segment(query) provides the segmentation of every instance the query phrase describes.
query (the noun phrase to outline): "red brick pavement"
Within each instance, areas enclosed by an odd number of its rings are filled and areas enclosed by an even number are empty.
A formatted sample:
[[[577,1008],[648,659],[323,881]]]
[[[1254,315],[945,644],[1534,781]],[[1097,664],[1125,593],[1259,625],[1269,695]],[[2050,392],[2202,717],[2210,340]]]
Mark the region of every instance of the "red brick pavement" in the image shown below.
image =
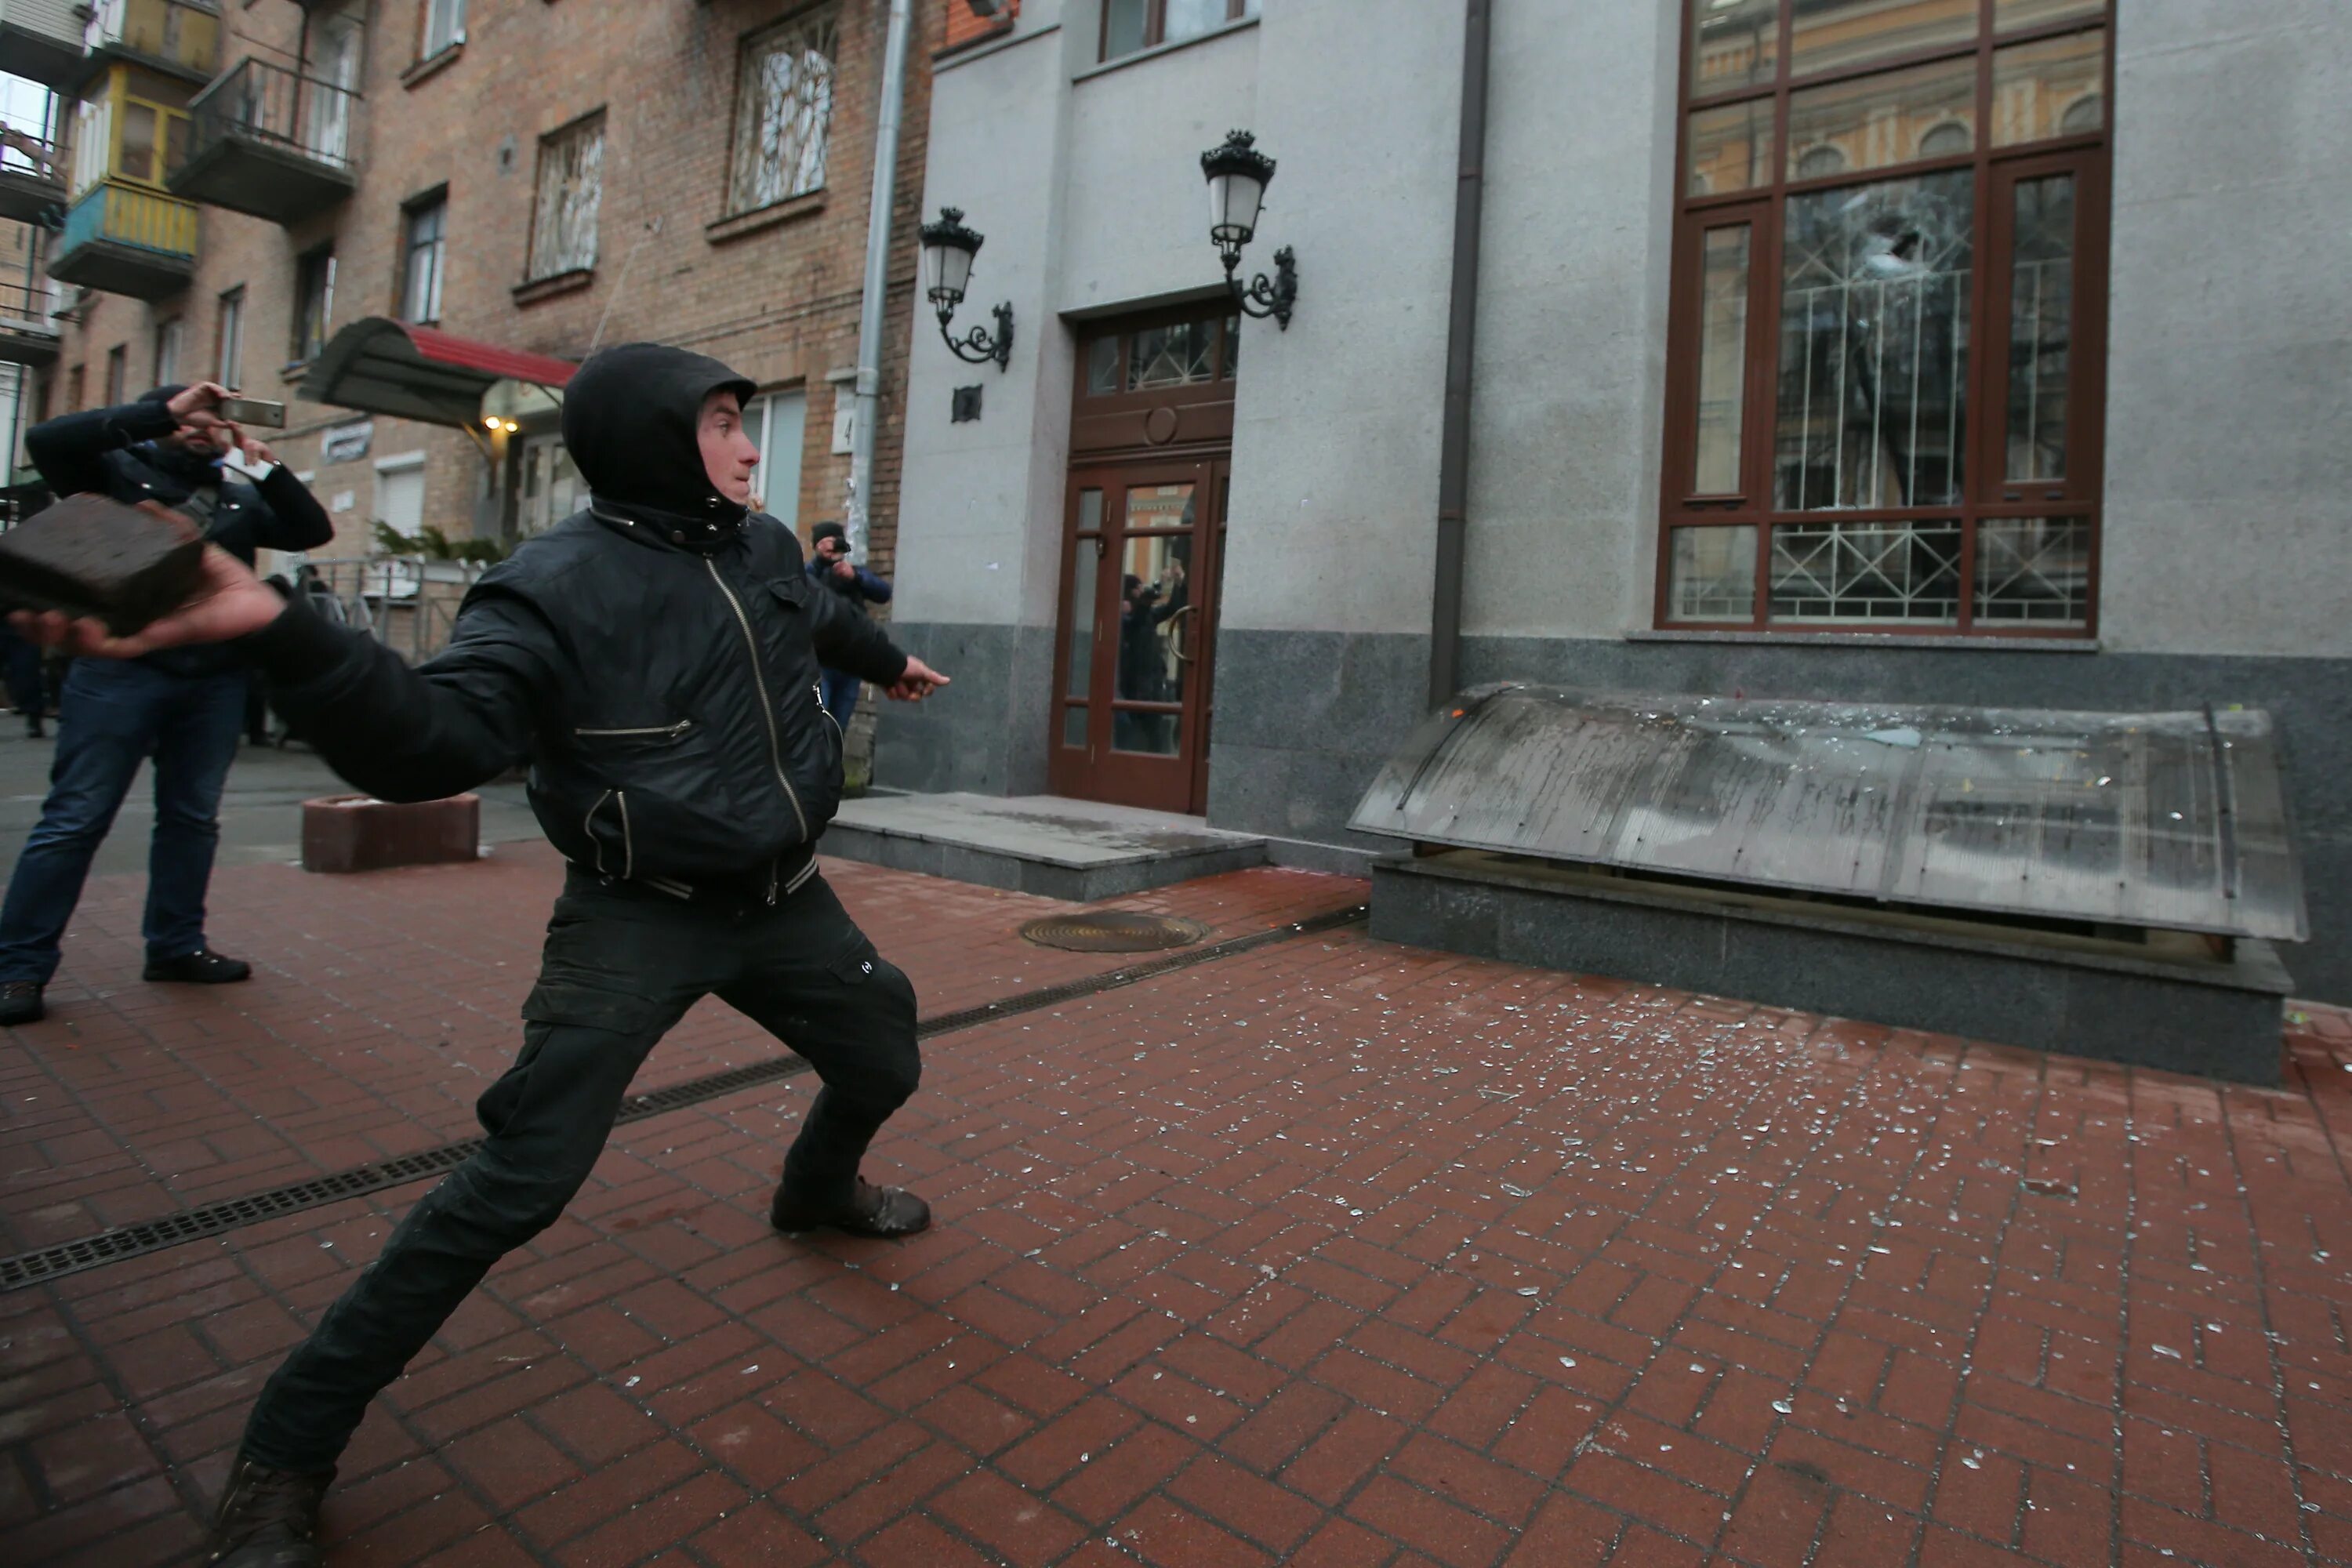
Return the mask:
[[[2352,1112],[2352,1016],[2303,1009],[2285,1090],[2248,1090],[1383,946],[1351,933],[1301,939],[929,1042],[925,1089],[877,1145],[877,1162],[935,1199],[939,1229],[903,1247],[776,1239],[761,1216],[806,1084],[753,1089],[624,1128],[571,1215],[502,1268],[364,1424],[327,1512],[336,1563],[1396,1564],[2352,1563],[2352,1212],[2336,1134]],[[39,1241],[465,1131],[468,1100],[508,1048],[551,868],[529,853],[479,867],[327,883],[262,871],[223,879],[221,937],[278,952],[256,986],[187,998],[126,985],[134,886],[99,889],[75,948],[58,1018],[0,1047],[2,1210],[15,1237]],[[258,1381],[421,1189],[408,1187],[0,1296],[0,1560],[132,1567],[184,1560]],[[1101,966],[1009,937],[1044,901],[838,867],[844,895],[940,1012]],[[1255,871],[1141,899],[1244,931],[1360,898],[1357,883]],[[701,1014],[647,1068],[661,1082],[764,1051],[748,1027]]]

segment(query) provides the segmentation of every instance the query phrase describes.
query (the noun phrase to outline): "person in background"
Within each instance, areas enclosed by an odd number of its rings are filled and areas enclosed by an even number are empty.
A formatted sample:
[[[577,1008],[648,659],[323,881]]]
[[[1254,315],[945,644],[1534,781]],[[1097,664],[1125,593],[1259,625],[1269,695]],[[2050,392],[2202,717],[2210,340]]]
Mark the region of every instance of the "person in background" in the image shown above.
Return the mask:
[[[205,899],[218,837],[217,808],[246,717],[249,672],[237,652],[225,647],[186,646],[130,660],[75,659],[58,705],[59,725],[49,794],[0,901],[0,1026],[28,1024],[45,1016],[44,991],[59,963],[59,941],[78,902],[90,866],[142,762],[153,759],[155,810],[144,921],[147,981],[220,984],[247,979],[250,965],[211,950],[205,932]],[[127,504],[157,503],[183,516],[211,542],[248,567],[259,548],[310,550],[332,539],[332,521],[315,498],[260,442],[247,439],[216,412],[226,389],[211,383],[158,387],[131,404],[63,416],[31,427],[26,448],[56,496],[94,491]],[[249,480],[222,466],[232,448],[263,477]]]
[[[27,738],[45,738],[44,718],[47,710],[46,673],[43,668],[43,651],[8,628],[0,628],[0,673],[5,673],[5,690],[11,706],[26,721]]]
[[[828,521],[816,523],[812,532],[812,555],[806,570],[810,577],[845,599],[862,614],[865,604],[888,604],[893,593],[891,583],[851,560],[843,523]],[[845,731],[860,696],[860,682],[855,676],[828,667],[822,671],[820,696],[826,710]]]

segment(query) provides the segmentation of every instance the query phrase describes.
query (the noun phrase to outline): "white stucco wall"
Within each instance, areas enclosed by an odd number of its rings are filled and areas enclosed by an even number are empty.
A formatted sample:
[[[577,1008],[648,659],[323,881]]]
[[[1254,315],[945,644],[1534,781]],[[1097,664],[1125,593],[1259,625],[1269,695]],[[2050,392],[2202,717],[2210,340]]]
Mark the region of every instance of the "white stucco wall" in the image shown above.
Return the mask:
[[[1011,374],[955,363],[933,336],[919,339],[911,379],[898,614],[909,621],[1054,623],[1074,346],[1069,320],[1195,295],[1217,280],[1196,156],[1232,126],[1248,126],[1280,164],[1250,268],[1287,243],[1299,254],[1300,301],[1290,331],[1247,322],[1237,405],[1226,626],[1241,629],[1423,633],[1428,626],[1460,80],[1461,7],[1437,0],[1268,0],[1263,24],[1097,73],[1091,0],[1030,0],[1015,37],[936,77],[926,208],[952,201],[988,236],[962,322],[1009,296],[1021,322]],[[2337,259],[2352,217],[2352,9],[2339,0],[2123,0],[2119,34],[2101,639],[2115,650],[2342,656],[2351,650],[2352,294]],[[1571,6],[1496,0],[1465,627],[1473,634],[1605,638],[1648,625],[1654,580],[1680,0]],[[949,389],[977,381],[986,388],[981,424],[948,425]]]
[[[2102,642],[2125,650],[2344,657],[2352,647],[2352,286],[2342,260],[2352,228],[2352,5],[2330,0],[2124,0],[2118,39]]]

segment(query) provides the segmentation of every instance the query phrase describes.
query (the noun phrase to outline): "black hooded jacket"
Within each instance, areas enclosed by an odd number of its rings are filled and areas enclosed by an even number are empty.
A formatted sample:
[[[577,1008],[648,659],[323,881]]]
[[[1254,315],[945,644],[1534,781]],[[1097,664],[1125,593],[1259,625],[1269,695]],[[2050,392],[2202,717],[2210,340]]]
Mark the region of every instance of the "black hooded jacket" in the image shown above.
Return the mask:
[[[273,704],[345,779],[383,800],[430,800],[473,788],[527,758],[531,802],[547,837],[573,863],[597,874],[672,890],[780,894],[806,874],[814,844],[839,804],[841,731],[818,699],[821,663],[887,685],[902,675],[908,659],[867,616],[807,582],[797,540],[781,522],[724,500],[709,483],[696,435],[701,405],[712,391],[754,389],[718,362],[668,347],[632,343],[592,356],[566,390],[563,437],[592,493],[591,506],[529,542],[481,578],[459,611],[446,651],[414,671],[372,638],[329,625],[297,603],[247,646],[270,680]]]

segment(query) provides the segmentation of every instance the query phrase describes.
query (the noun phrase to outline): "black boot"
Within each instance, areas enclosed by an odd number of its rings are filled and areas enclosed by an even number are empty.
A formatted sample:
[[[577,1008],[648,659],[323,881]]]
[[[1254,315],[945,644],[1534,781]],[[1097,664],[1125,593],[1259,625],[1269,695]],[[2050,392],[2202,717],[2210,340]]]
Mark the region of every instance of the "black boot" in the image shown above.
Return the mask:
[[[856,1179],[846,1199],[812,1200],[795,1195],[787,1186],[780,1186],[772,1204],[771,1223],[778,1231],[795,1234],[826,1226],[850,1235],[877,1238],[897,1238],[915,1235],[929,1227],[930,1208],[923,1199],[901,1188],[876,1186],[860,1177]]]
[[[335,1474],[334,1468],[308,1473],[272,1469],[241,1458],[234,1467],[205,1546],[203,1563],[209,1568],[320,1568],[323,1559],[316,1542],[321,1498]]]
[[[28,981],[0,982],[0,1026],[14,1026],[40,1021],[47,1016],[41,984]]]
[[[142,973],[145,981],[208,984],[230,984],[247,980],[252,973],[249,963],[203,948],[193,953],[164,961],[150,957]]]

